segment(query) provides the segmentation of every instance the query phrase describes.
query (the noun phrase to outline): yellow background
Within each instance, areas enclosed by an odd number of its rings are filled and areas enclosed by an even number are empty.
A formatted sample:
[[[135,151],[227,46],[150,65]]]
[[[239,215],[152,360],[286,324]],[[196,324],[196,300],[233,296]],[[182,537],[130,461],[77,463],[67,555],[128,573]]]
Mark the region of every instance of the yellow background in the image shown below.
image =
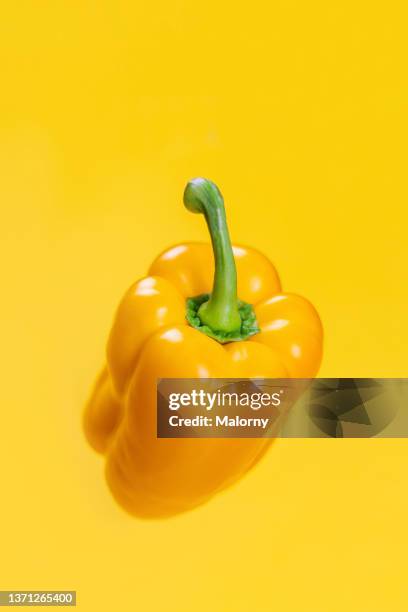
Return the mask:
[[[233,239],[263,249],[277,265],[285,288],[308,296],[322,315],[326,333],[323,376],[407,376],[407,110],[408,98],[405,2],[342,1],[164,2],[67,0],[1,2],[0,51],[1,352],[2,394],[0,462],[1,468],[0,589],[77,589],[80,611],[305,611],[309,612],[408,610],[408,591],[406,582],[408,445],[406,441],[279,440],[264,461],[243,481],[193,513],[160,523],[132,520],[115,505],[104,482],[101,459],[87,446],[80,428],[81,410],[103,358],[104,345],[114,309],[122,293],[164,247],[185,239],[207,239],[203,219],[186,213],[181,202],[183,186],[190,176],[205,175],[219,183],[225,195]]]

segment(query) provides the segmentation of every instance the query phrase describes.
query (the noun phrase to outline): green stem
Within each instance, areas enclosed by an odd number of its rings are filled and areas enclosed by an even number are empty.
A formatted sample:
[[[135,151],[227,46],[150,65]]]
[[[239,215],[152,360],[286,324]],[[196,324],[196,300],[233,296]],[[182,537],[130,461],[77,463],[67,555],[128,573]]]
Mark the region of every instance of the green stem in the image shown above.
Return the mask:
[[[212,292],[208,301],[202,304],[197,312],[202,323],[215,331],[227,333],[238,332],[241,327],[241,317],[238,309],[237,286],[237,273],[226,218],[223,197],[215,184],[205,178],[195,178],[187,184],[184,194],[184,203],[187,209],[195,213],[204,214],[211,238],[215,262],[215,271]]]

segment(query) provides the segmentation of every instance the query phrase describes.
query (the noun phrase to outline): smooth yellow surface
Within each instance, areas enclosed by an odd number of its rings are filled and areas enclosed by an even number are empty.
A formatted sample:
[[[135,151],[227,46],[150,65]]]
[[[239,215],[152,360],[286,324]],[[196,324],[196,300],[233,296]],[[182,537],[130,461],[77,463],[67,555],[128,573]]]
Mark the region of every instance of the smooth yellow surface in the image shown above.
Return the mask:
[[[325,325],[326,345],[321,376],[407,376],[407,213],[407,14],[405,2],[278,2],[227,3],[62,1],[2,3],[0,25],[1,94],[0,98],[1,312],[0,324],[2,389],[0,462],[1,468],[0,589],[77,589],[79,611],[208,611],[406,612],[408,605],[406,581],[408,441],[376,440],[278,441],[256,470],[243,481],[198,510],[166,522],[145,522],[129,518],[113,502],[102,477],[102,460],[88,447],[80,427],[83,405],[101,361],[113,311],[126,286],[144,274],[157,252],[178,241],[207,239],[202,220],[187,214],[180,199],[186,180],[197,174],[211,177],[224,191],[233,241],[256,246],[273,260],[280,273],[284,289],[304,294],[317,308]]]

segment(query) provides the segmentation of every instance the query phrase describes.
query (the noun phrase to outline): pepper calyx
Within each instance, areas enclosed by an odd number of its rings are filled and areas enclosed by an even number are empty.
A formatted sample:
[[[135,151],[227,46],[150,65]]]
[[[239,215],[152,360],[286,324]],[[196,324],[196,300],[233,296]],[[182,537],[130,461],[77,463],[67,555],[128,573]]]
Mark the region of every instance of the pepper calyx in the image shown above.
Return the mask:
[[[200,318],[198,312],[201,306],[209,300],[211,294],[206,293],[186,299],[186,318],[189,324],[194,328],[222,344],[234,341],[243,341],[260,332],[256,319],[256,316],[252,305],[241,300],[237,300],[238,311],[241,321],[241,327],[237,330],[228,332],[226,331],[213,329],[208,325],[203,323]]]

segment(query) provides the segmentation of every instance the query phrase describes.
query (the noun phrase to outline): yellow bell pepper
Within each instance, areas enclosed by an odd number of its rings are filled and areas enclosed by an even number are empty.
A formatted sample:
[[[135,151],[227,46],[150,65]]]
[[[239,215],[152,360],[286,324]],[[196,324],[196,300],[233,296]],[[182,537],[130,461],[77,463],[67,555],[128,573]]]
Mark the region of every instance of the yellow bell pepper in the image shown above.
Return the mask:
[[[156,383],[159,378],[255,378],[315,377],[322,357],[322,328],[319,317],[311,304],[302,297],[282,292],[278,275],[272,263],[257,250],[241,246],[231,246],[222,196],[214,183],[204,179],[194,179],[188,183],[184,196],[185,206],[191,211],[204,214],[213,244],[191,243],[177,245],[162,253],[151,265],[148,275],[131,286],[120,303],[107,346],[107,364],[96,384],[85,411],[84,426],[88,440],[97,451],[106,455],[106,475],[108,484],[116,500],[131,514],[143,517],[165,517],[194,508],[241,477],[257,462],[271,441],[266,439],[161,439],[156,437]]]

